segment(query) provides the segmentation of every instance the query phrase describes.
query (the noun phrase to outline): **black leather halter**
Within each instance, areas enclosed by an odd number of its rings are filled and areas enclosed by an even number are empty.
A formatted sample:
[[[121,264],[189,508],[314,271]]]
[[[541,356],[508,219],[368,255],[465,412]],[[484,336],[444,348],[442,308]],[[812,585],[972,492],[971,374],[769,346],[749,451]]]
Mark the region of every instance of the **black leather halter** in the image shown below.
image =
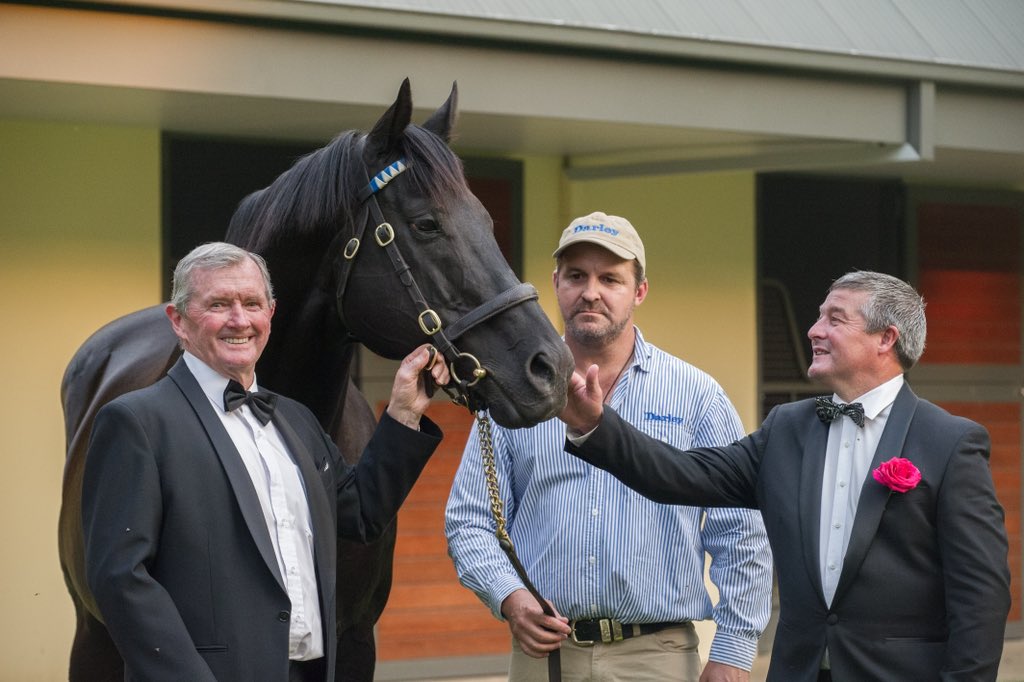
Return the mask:
[[[408,167],[404,159],[399,159],[371,178],[359,194],[360,203],[367,203],[369,211],[368,222],[356,226],[354,235],[346,244],[343,251],[344,258],[337,288],[336,301],[339,315],[344,323],[343,301],[348,280],[367,225],[374,224],[373,237],[377,245],[383,248],[418,312],[418,323],[424,334],[429,337],[448,362],[452,380],[444,389],[453,400],[474,412],[486,408],[479,396],[471,396],[470,389],[489,373],[475,356],[458,350],[453,342],[474,327],[518,305],[539,298],[536,289],[530,283],[520,283],[499,294],[448,325],[447,330],[439,315],[426,301],[395,240],[394,228],[385,220],[375,195]],[[463,374],[458,374],[461,365]]]

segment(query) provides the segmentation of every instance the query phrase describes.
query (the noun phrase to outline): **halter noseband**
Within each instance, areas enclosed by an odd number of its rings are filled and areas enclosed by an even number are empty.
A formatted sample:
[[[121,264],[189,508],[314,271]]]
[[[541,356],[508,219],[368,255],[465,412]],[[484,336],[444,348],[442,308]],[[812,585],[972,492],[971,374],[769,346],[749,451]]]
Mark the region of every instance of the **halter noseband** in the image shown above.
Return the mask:
[[[356,227],[356,233],[346,244],[343,250],[343,259],[337,292],[337,306],[339,315],[344,322],[343,301],[348,279],[366,227],[370,224],[376,225],[373,231],[374,240],[387,254],[397,275],[408,293],[418,313],[418,325],[443,355],[448,363],[453,382],[443,388],[453,401],[475,412],[485,407],[480,400],[471,397],[469,389],[489,374],[477,358],[471,354],[459,351],[453,342],[474,327],[522,303],[539,298],[536,290],[530,283],[519,283],[475,308],[448,326],[446,333],[440,316],[426,301],[395,240],[394,228],[386,221],[375,195],[408,168],[405,159],[399,159],[372,177],[359,193],[359,202],[368,204],[369,212],[368,222]],[[461,378],[456,371],[460,361],[470,365],[470,377]]]

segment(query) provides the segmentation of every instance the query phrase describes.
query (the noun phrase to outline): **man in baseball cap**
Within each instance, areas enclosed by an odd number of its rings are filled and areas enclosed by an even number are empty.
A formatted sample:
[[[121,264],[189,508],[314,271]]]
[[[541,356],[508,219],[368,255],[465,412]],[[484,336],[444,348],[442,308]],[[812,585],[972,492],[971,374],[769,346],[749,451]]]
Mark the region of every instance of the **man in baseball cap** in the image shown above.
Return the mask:
[[[594,212],[586,216],[576,218],[563,230],[558,247],[551,256],[558,258],[567,247],[580,242],[591,242],[599,245],[625,260],[636,260],[641,268],[639,280],[643,281],[646,270],[646,263],[644,245],[632,224],[625,218],[600,212]]]
[[[517,506],[507,522],[528,574],[559,615],[550,618],[514,574],[493,530],[490,507],[479,478],[479,436],[471,433],[446,507],[446,535],[459,578],[508,624],[512,641],[509,682],[548,680],[547,656],[559,650],[563,679],[595,680],[594,668],[607,668],[602,680],[697,682],[703,673],[693,621],[711,619],[717,624],[704,679],[748,680],[758,640],[771,612],[772,564],[764,527],[758,512],[737,509],[664,506],[641,497],[608,476],[565,455],[565,424],[554,419],[523,430],[491,426],[495,464]],[[648,294],[644,245],[633,226],[624,218],[597,212],[573,220],[561,234],[552,281],[565,327],[565,339],[579,372],[598,364],[605,401],[637,427],[685,447],[708,447],[730,443],[743,434],[742,424],[722,388],[707,374],[647,342],[634,323],[634,312]],[[721,600],[715,608],[702,579],[705,551],[711,553]],[[670,566],[668,570],[637,570],[639,566]]]

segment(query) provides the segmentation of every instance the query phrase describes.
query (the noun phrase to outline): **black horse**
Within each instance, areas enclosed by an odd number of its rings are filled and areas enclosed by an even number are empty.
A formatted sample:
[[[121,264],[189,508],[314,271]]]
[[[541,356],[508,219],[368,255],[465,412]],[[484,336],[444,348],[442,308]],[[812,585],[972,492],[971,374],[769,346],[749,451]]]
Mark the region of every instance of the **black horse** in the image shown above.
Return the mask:
[[[456,114],[457,88],[422,127],[410,123],[412,103],[407,79],[393,104],[368,134],[350,131],[303,158],[270,185],[243,200],[232,219],[225,240],[263,255],[269,264],[278,302],[270,340],[257,367],[260,384],[306,403],[350,462],[359,456],[373,429],[374,413],[349,378],[357,342],[380,355],[397,360],[427,339],[444,352],[459,378],[459,398],[474,409],[487,407],[494,421],[509,427],[525,427],[554,416],[563,404],[573,359],[536,301],[536,291],[517,280],[495,244],[490,216],[466,185],[460,161],[447,147]],[[70,680],[92,681],[122,679],[123,664],[106,631],[85,579],[80,508],[83,465],[90,431],[97,409],[118,395],[156,382],[180,356],[176,341],[161,304],[129,315],[104,326],[85,342],[70,362],[61,385],[68,448],[59,525],[59,549],[64,576],[76,608],[76,633],[71,653]],[[390,592],[395,527],[372,546],[338,542],[338,680],[372,680],[375,660],[373,629]]]

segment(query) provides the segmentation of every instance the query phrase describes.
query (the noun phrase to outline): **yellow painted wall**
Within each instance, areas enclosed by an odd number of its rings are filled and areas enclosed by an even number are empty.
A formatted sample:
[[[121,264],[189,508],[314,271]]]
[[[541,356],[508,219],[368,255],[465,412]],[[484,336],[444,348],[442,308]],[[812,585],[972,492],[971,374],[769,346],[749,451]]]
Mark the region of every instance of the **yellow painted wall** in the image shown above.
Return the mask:
[[[56,534],[65,446],[59,391],[63,369],[77,347],[98,327],[117,316],[160,301],[160,142],[158,130],[0,120],[0,285],[4,331],[0,336],[0,375],[5,390],[0,398],[0,519],[0,544],[5,558],[0,563],[0,599],[12,616],[0,623],[0,681],[65,680],[74,624],[73,610],[59,569]]]

